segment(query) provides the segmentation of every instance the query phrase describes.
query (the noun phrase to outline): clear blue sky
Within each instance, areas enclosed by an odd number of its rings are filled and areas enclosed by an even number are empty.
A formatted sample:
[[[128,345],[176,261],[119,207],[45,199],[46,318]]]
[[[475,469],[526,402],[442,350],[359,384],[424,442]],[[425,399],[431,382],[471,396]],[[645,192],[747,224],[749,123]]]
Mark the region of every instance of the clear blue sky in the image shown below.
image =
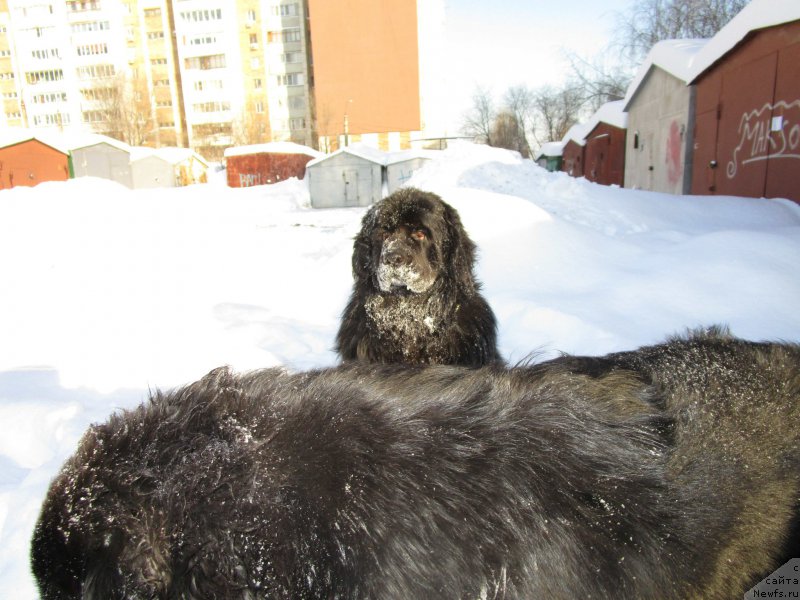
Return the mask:
[[[533,88],[546,84],[560,85],[569,73],[569,64],[565,54],[572,53],[589,59],[602,54],[612,61],[618,57],[608,49],[617,21],[616,14],[630,6],[631,0],[452,0],[439,0],[439,11],[435,15],[444,30],[437,52],[442,55],[441,64],[436,66],[441,75],[433,79],[442,82],[451,121],[469,106],[472,93],[478,84],[491,89],[499,96],[512,85],[523,84]],[[429,97],[437,87],[435,83],[427,87]],[[425,0],[426,8],[436,4],[436,0]]]

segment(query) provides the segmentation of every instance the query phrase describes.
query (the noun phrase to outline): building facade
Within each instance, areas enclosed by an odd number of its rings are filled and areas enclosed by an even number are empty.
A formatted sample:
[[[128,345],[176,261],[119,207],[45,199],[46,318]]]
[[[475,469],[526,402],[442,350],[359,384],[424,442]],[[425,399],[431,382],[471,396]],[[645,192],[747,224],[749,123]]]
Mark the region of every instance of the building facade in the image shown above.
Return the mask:
[[[349,0],[345,3],[322,0],[21,0],[0,0],[0,91],[3,100],[0,125],[102,133],[133,145],[190,147],[212,160],[221,158],[225,147],[274,141],[289,141],[329,151],[358,140],[389,151],[408,147],[411,134],[421,129],[417,0]]]
[[[354,142],[361,142],[384,151],[409,149],[411,139],[421,128],[418,10],[417,0],[350,0],[343,2],[328,0],[308,0],[309,8],[311,43],[313,54],[315,108],[320,150],[331,151]]]
[[[187,145],[212,159],[220,157],[225,146],[275,140],[314,143],[306,3],[302,0],[234,0],[222,3],[211,0],[0,0],[0,91],[3,101],[0,125],[45,129],[97,131],[136,145]]]

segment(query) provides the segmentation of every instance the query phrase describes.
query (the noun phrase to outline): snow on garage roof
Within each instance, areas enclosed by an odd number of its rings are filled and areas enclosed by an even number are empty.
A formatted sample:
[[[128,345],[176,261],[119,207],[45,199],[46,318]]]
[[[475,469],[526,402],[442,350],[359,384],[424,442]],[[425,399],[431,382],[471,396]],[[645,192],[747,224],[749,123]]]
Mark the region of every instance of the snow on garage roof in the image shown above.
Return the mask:
[[[324,154],[310,147],[291,142],[270,142],[266,143],[240,146],[227,148],[224,152],[225,157],[264,153],[295,154],[304,154],[316,158],[324,156]]]
[[[657,42],[650,51],[628,87],[624,102],[624,108],[628,109],[638,90],[654,67],[660,68],[685,83],[689,83],[697,55],[705,47],[709,40],[703,39],[677,39]]]
[[[752,0],[699,51],[693,62],[688,81],[690,83],[694,81],[714,64],[742,41],[750,32],[794,21],[800,20],[800,0]]]

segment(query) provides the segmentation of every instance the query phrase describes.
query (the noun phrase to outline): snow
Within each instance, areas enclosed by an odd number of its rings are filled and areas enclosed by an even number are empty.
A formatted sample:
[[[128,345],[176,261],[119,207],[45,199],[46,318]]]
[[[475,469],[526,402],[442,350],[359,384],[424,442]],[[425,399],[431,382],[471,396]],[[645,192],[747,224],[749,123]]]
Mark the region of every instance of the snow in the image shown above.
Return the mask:
[[[297,370],[336,364],[333,346],[339,318],[350,291],[352,241],[366,208],[312,210],[305,182],[294,179],[270,186],[227,188],[221,176],[208,184],[182,188],[131,190],[109,181],[91,178],[0,191],[0,453],[0,598],[30,599],[37,597],[28,569],[28,541],[47,487],[89,423],[105,420],[112,411],[138,405],[154,387],[168,388],[194,380],[223,363],[240,370],[278,365]],[[437,193],[457,208],[479,251],[478,277],[498,319],[500,351],[512,364],[533,355],[544,358],[565,352],[599,354],[654,343],[689,328],[722,322],[743,338],[800,340],[798,259],[800,255],[800,206],[787,200],[676,196],[601,186],[545,170],[511,152],[459,143],[417,171],[409,183]]]
[[[618,100],[605,103],[599,107],[592,117],[587,123],[587,136],[600,123],[605,123],[623,129],[627,128],[627,123],[628,115],[624,110],[624,100]]]
[[[131,152],[131,146],[125,143],[105,135],[94,133],[65,133],[51,134],[51,136],[59,140],[61,145],[71,150],[75,150],[103,144],[105,144],[126,152]]]
[[[261,153],[292,154],[303,154],[315,158],[319,158],[324,156],[324,154],[310,147],[291,142],[271,142],[267,143],[247,145],[228,148],[223,152],[225,157],[237,156]]]
[[[638,70],[627,90],[623,104],[624,108],[628,108],[637,91],[654,67],[658,67],[687,84],[691,79],[692,68],[697,55],[707,43],[707,39],[678,39],[657,42],[650,51]]]
[[[134,162],[152,157],[155,157],[169,164],[176,165],[192,158],[194,158],[206,165],[206,161],[200,155],[188,148],[174,147],[166,147],[154,148],[139,146],[135,146],[131,148],[131,162]]]
[[[738,44],[751,32],[773,26],[800,20],[800,2],[796,0],[751,0],[727,25],[714,35],[698,54],[694,61],[687,81],[693,82],[709,68]]]
[[[358,143],[343,148],[331,154],[320,157],[313,160],[308,163],[307,167],[312,166],[329,158],[341,154],[349,154],[380,165],[386,165],[386,153],[382,151],[363,144]]]
[[[356,143],[341,149],[329,155],[322,155],[309,162],[307,166],[312,166],[324,161],[333,156],[339,155],[343,153],[358,157],[382,166],[386,166],[420,158],[428,159],[436,156],[438,151],[419,149],[403,150],[391,152],[386,152],[361,143]]]
[[[553,142],[547,142],[543,144],[539,150],[534,158],[537,160],[543,156],[547,157],[551,157],[562,156],[563,152],[564,142],[562,141],[555,141]]]
[[[575,123],[566,133],[561,141],[564,147],[571,141],[581,146],[586,145],[586,137],[591,130],[588,121],[584,123]]]

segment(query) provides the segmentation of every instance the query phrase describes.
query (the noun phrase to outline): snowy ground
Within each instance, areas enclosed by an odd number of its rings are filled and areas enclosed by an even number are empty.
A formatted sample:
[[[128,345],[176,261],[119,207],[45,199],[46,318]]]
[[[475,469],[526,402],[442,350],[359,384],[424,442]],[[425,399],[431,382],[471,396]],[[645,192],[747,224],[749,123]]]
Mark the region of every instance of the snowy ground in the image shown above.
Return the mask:
[[[111,411],[139,404],[150,388],[175,386],[195,379],[222,363],[243,369],[281,364],[296,370],[335,364],[333,340],[350,287],[351,242],[365,209],[311,210],[305,183],[293,180],[272,186],[231,190],[220,179],[208,185],[172,190],[131,191],[104,180],[85,179],[0,191],[0,574],[0,598],[36,598],[27,562],[29,538],[47,486],[89,423],[104,420]],[[460,144],[418,173],[410,183],[436,192],[455,207],[480,250],[479,277],[498,318],[501,350],[510,362],[562,352],[593,354],[632,348],[696,326],[724,323],[742,338],[800,341],[800,206],[785,200],[669,196],[600,186],[545,171],[509,152]]]

